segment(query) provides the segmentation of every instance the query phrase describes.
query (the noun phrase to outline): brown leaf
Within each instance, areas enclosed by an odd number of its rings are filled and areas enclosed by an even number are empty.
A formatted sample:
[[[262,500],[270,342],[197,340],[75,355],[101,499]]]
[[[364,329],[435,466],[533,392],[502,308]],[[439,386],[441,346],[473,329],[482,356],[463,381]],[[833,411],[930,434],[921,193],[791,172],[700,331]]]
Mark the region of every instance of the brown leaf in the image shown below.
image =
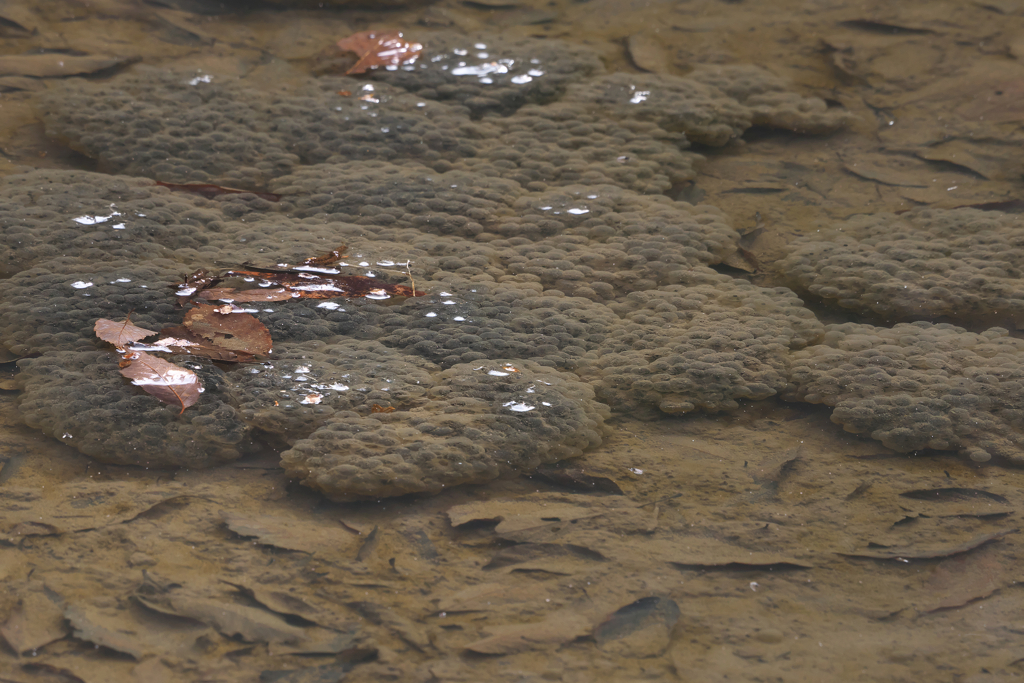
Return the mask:
[[[281,286],[295,296],[314,299],[325,299],[342,297],[351,298],[389,299],[393,296],[400,297],[422,296],[427,294],[404,285],[391,284],[379,279],[365,276],[318,273],[302,271],[280,271],[267,269],[225,271],[223,278],[233,277],[256,278],[265,284]]]
[[[294,518],[275,515],[244,515],[221,509],[220,515],[229,529],[240,536],[256,538],[258,543],[294,551],[309,553],[320,551],[354,550],[360,540],[356,535],[339,527],[331,527],[315,522],[310,522]]]
[[[0,56],[0,76],[12,75],[38,77],[60,77],[97,72],[134,61],[126,58],[101,56],[77,56],[60,53],[47,53],[41,54]]]
[[[373,31],[362,31],[354,34],[337,42],[338,47],[343,51],[352,52],[359,56],[359,60],[346,71],[346,75],[359,74],[384,66],[398,66],[415,62],[423,48],[422,44],[404,40],[403,33],[396,31],[387,32]]]
[[[128,359],[132,362],[120,371],[122,375],[151,395],[164,403],[181,405],[181,412],[198,401],[203,388],[198,376],[190,370],[178,366],[144,352],[132,352]]]
[[[486,629],[491,635],[466,646],[467,650],[483,654],[509,654],[537,648],[552,648],[575,639],[590,634],[590,621],[583,615],[569,611],[563,611],[549,616],[540,622],[494,626]]]
[[[976,536],[966,542],[954,545],[908,548],[887,548],[878,551],[868,550],[851,553],[840,553],[848,557],[879,559],[909,560],[916,559],[930,559],[953,556],[968,552],[991,542],[1002,538],[1018,530],[1014,528],[1008,528],[989,533]]]
[[[340,245],[339,248],[332,251],[326,254],[308,258],[303,261],[303,266],[307,266],[325,268],[333,266],[341,260],[342,256],[346,249],[346,245]]]
[[[127,319],[121,323],[102,318],[96,321],[93,328],[98,338],[112,344],[120,350],[125,348],[132,343],[155,334],[157,332],[132,325]]]
[[[202,183],[193,183],[179,184],[156,181],[156,185],[162,186],[174,191],[194,193],[204,197],[210,199],[223,194],[252,194],[262,199],[273,202],[278,202],[281,196],[279,194],[255,192],[250,190],[231,188],[212,184]]]
[[[201,303],[187,313],[184,320],[184,326],[221,347],[233,351],[238,351],[253,355],[266,355],[272,348],[272,341],[269,331],[259,320],[247,313],[222,313],[218,307]]]
[[[69,630],[65,623],[62,609],[40,584],[22,594],[7,619],[0,627],[0,635],[14,651],[20,654],[31,652],[67,635]]]
[[[218,276],[210,273],[204,269],[198,269],[190,274],[185,276],[184,282],[172,286],[177,288],[176,294],[179,298],[179,304],[196,295],[206,289],[220,280]]]
[[[239,303],[283,301],[302,297],[299,293],[293,292],[284,288],[238,290],[234,288],[212,288],[199,292],[198,298],[206,300],[215,300]]]
[[[250,362],[254,359],[252,354],[233,351],[214,344],[183,326],[171,326],[161,330],[157,339],[143,350],[181,354],[186,354],[223,362]]]

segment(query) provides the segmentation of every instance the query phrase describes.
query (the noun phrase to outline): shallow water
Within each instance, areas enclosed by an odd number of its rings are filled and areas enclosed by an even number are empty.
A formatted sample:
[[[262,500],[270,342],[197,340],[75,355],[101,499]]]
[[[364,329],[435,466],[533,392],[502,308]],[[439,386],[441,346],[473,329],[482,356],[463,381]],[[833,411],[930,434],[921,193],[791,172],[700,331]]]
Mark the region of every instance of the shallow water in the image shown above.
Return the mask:
[[[339,505],[287,480],[270,452],[211,470],[171,472],[101,465],[21,425],[14,390],[0,395],[0,489],[8,538],[0,539],[0,578],[14,589],[0,596],[0,632],[9,643],[47,643],[25,654],[0,649],[0,679],[15,681],[329,681],[922,680],[995,681],[1021,677],[1018,506],[1024,504],[1020,470],[974,464],[950,453],[898,454],[829,422],[829,410],[772,399],[746,405],[729,415],[613,420],[606,441],[574,464],[592,478],[569,485],[534,476],[451,490],[439,496]],[[859,115],[855,127],[827,138],[753,131],[742,144],[712,151],[693,184],[672,190],[678,198],[719,205],[747,239],[751,259],[730,273],[774,285],[768,266],[791,238],[856,213],[1011,200],[1018,191],[1018,139],[993,140],[989,128],[951,152],[928,142],[960,111],[1013,121],[1022,100],[1005,84],[1021,82],[1024,71],[1016,61],[1024,7],[1014,2],[872,4],[780,2],[769,7],[726,2],[441,2],[390,11],[307,9],[201,13],[199,2],[156,4],[107,0],[34,9],[29,2],[0,6],[3,53],[20,54],[42,49],[138,57],[146,64],[234,75],[258,73],[271,85],[306,76],[323,47],[358,29],[426,26],[557,38],[594,47],[612,70],[681,74],[701,63],[758,63]],[[32,109],[44,78],[10,83],[0,97],[0,174],[27,167],[94,169],[92,161],[47,138]],[[846,320],[848,314],[820,309],[823,320]]]

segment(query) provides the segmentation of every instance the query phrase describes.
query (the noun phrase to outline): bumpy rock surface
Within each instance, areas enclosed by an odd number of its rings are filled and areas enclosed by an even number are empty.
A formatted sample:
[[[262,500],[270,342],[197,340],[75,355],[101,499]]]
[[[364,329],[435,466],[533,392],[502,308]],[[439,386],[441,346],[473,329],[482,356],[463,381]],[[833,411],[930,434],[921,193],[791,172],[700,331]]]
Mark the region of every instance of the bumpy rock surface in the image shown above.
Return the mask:
[[[485,35],[469,36],[446,32],[418,32],[411,37],[425,46],[420,58],[413,64],[393,69],[379,69],[369,72],[372,77],[403,88],[429,99],[454,100],[468,107],[476,115],[491,111],[507,115],[524,104],[549,102],[558,98],[569,84],[603,72],[603,67],[596,53],[586,47],[557,41],[530,38],[511,40]]]
[[[857,216],[828,230],[794,241],[791,254],[777,266],[796,287],[845,308],[889,320],[905,320],[942,318],[965,324],[1001,324],[1017,327],[1024,325],[1024,222],[1019,215],[964,209],[923,209],[901,215],[883,214]]]
[[[721,146],[738,137],[751,126],[787,129],[802,133],[819,134],[833,132],[851,123],[854,117],[842,110],[830,110],[821,98],[802,96],[792,91],[786,82],[761,68],[750,66],[702,66],[686,76],[617,73],[569,86],[566,101],[586,104],[623,122],[637,120],[650,122],[662,130],[683,133],[691,141],[710,146]]]
[[[592,101],[557,101],[571,85],[602,71],[590,51],[545,40],[502,45],[477,38],[461,55],[463,39],[442,38],[418,64],[357,79],[324,76],[272,94],[241,81],[141,68],[105,83],[68,81],[42,104],[49,130],[110,169],[172,182],[201,181],[275,191],[281,199],[244,193],[205,198],[146,180],[80,172],[36,172],[0,181],[0,244],[7,281],[0,295],[0,343],[15,353],[39,356],[21,361],[25,421],[102,461],[197,467],[241,456],[255,439],[281,447],[285,468],[305,483],[338,499],[437,491],[576,456],[598,442],[608,410],[678,413],[725,409],[775,393],[784,385],[791,351],[815,340],[822,328],[788,290],[760,288],[708,269],[734,253],[739,236],[715,207],[689,205],[658,194],[695,174],[683,128],[616,116]],[[117,354],[92,334],[96,318],[125,319],[154,330],[182,319],[171,284],[195,269],[247,264],[282,267],[345,245],[341,271],[412,285],[427,295],[403,300],[296,300],[244,305],[271,331],[275,351],[259,362],[222,367],[201,359],[178,358],[201,375],[206,390],[189,410],[161,404],[118,375]],[[720,97],[719,123],[746,111],[749,94]],[[691,79],[693,92],[725,92]]]
[[[786,397],[835,407],[832,420],[851,432],[868,435],[900,453],[928,448],[942,450],[957,449],[980,463],[996,456],[1024,465],[1024,340],[1010,337],[1005,329],[993,328],[979,335],[951,325],[919,322],[898,324],[890,329],[852,323],[828,326],[823,343],[793,353],[792,387]]]

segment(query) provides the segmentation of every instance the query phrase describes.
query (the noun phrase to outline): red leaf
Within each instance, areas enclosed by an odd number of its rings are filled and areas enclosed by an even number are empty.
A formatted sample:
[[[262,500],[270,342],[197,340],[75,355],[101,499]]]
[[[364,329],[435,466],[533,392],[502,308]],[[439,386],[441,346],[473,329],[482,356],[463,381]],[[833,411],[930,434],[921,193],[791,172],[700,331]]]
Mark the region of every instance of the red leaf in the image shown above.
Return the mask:
[[[397,66],[413,63],[421,53],[424,45],[404,40],[403,33],[396,31],[387,32],[371,31],[362,31],[336,42],[341,50],[356,53],[360,59],[345,73],[348,75],[365,73],[368,69],[375,69],[382,66]]]
[[[131,343],[156,334],[156,332],[132,325],[127,319],[121,323],[101,318],[94,325],[94,330],[98,338],[112,344],[121,351]]]
[[[200,304],[187,313],[184,320],[184,326],[193,332],[211,341],[221,348],[253,355],[266,355],[272,348],[272,341],[269,331],[258,319],[246,313],[222,313],[220,308],[210,305]]]
[[[198,376],[193,372],[143,352],[133,352],[125,358],[131,362],[120,370],[121,374],[148,393],[164,403],[181,405],[181,412],[198,401],[203,388]]]

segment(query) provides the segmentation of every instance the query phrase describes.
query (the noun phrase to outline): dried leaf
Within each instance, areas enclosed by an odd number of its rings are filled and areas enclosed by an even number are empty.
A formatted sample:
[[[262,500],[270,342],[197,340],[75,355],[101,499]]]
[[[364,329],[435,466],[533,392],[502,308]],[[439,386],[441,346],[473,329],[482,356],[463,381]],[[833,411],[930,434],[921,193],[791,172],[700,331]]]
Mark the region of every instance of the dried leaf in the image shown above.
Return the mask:
[[[495,626],[486,629],[490,636],[467,645],[466,650],[483,654],[509,654],[533,649],[554,647],[589,634],[590,622],[585,616],[569,611],[563,611],[549,616],[541,622]]]
[[[356,53],[359,57],[358,61],[346,71],[346,75],[361,74],[371,69],[390,66],[399,66],[415,62],[423,48],[422,44],[404,40],[403,33],[396,31],[387,32],[373,31],[362,31],[354,34],[337,42],[338,47],[343,51]]]
[[[261,322],[250,314],[233,312],[224,314],[218,307],[204,304],[199,304],[187,313],[184,320],[184,326],[193,332],[211,341],[216,345],[225,349],[253,355],[266,355],[272,348],[272,341],[269,331]]]
[[[132,343],[156,334],[157,332],[132,325],[127,318],[124,322],[117,322],[102,318],[95,321],[94,328],[96,336],[122,350]]]
[[[203,390],[202,385],[197,375],[189,369],[183,368],[141,351],[130,353],[130,364],[120,370],[121,374],[148,393],[165,403],[181,405],[181,412],[198,401]]]

